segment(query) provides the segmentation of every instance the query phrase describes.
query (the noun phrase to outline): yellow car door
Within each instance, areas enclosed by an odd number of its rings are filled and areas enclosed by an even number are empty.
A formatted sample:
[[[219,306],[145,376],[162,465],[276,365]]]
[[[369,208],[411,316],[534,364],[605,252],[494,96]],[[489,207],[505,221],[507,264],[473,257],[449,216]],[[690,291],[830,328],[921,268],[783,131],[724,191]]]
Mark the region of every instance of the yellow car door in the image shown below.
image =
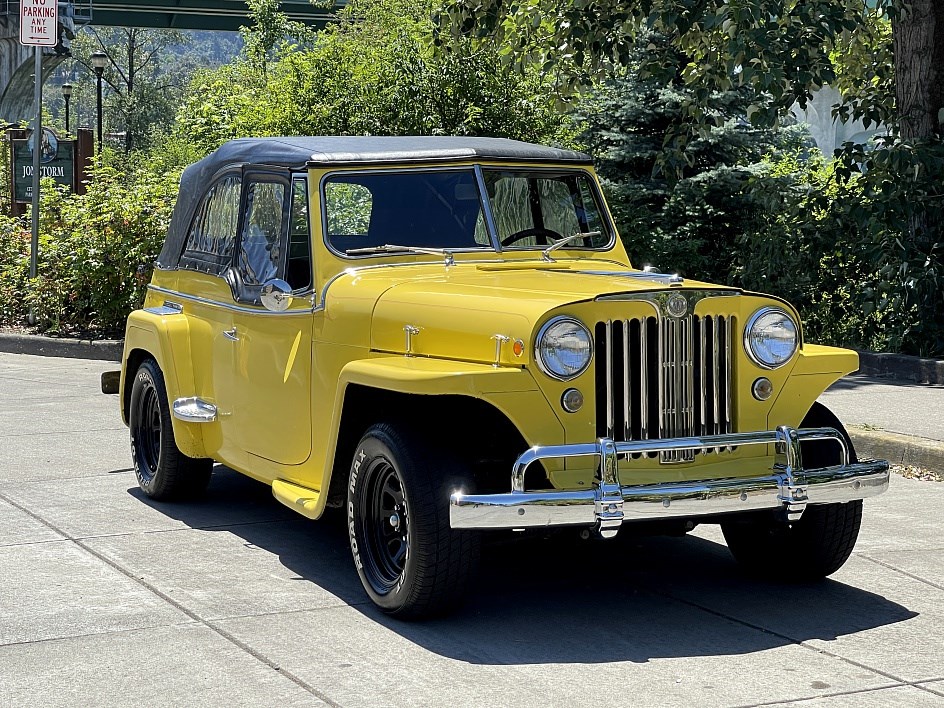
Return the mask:
[[[289,171],[272,169],[247,169],[244,174],[243,209],[234,270],[234,292],[238,307],[234,316],[237,340],[234,373],[234,416],[241,446],[250,454],[284,465],[296,465],[307,461],[311,451],[312,304],[308,296],[312,288],[311,251],[306,182],[303,175],[293,179]],[[289,308],[282,312],[270,311],[261,302],[262,287],[273,280],[288,282],[295,296]]]

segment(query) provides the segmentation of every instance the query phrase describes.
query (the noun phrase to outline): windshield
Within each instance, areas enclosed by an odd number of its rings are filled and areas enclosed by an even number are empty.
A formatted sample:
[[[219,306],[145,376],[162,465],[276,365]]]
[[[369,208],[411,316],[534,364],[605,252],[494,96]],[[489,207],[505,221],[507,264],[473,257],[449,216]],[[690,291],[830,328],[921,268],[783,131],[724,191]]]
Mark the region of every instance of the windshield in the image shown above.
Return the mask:
[[[488,196],[502,248],[542,248],[578,233],[587,233],[587,238],[573,240],[569,247],[602,248],[610,242],[610,236],[602,217],[603,212],[590,178],[586,173],[574,171],[512,170],[487,170],[483,171]]]
[[[341,253],[386,245],[398,245],[450,249],[491,248],[484,222],[475,174],[472,169],[451,171],[425,171],[339,174],[329,177],[324,186],[327,235],[329,245]]]
[[[328,245],[344,255],[366,255],[415,248],[458,250],[478,249],[493,250],[474,169],[416,170],[407,172],[335,173],[324,181],[325,228]],[[591,178],[582,171],[485,169],[482,173],[502,248],[521,249],[544,249],[563,239],[570,239],[567,248],[602,248],[610,242],[610,235],[602,216],[603,212]]]

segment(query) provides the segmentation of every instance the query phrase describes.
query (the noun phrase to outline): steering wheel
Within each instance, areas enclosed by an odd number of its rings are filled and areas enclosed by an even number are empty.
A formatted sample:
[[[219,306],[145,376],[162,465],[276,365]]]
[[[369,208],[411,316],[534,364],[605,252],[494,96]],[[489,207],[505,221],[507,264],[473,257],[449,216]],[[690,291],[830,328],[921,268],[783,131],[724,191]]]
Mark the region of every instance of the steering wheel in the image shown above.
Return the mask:
[[[555,241],[562,238],[561,234],[551,229],[534,227],[512,233],[501,241],[502,246],[508,246],[529,237],[542,237],[544,241],[544,245],[549,245]]]

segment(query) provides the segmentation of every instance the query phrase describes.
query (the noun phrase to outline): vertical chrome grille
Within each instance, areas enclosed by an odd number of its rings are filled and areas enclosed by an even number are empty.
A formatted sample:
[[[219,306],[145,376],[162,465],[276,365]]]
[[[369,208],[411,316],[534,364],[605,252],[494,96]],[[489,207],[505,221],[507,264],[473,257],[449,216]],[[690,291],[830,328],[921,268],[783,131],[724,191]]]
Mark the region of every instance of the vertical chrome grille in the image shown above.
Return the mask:
[[[598,435],[620,441],[721,434],[733,431],[732,398],[732,333],[735,329],[733,317],[720,316],[678,317],[649,317],[599,322],[595,330],[597,359],[596,374]],[[659,458],[665,463],[692,461],[696,453],[722,452],[729,448],[698,450],[666,451]]]
[[[693,331],[691,318],[670,318],[663,320],[661,329],[659,359],[661,369],[660,382],[660,438],[681,437],[691,435],[694,430],[693,400]],[[694,450],[667,451],[663,456],[663,461],[667,462],[690,461],[694,459]]]

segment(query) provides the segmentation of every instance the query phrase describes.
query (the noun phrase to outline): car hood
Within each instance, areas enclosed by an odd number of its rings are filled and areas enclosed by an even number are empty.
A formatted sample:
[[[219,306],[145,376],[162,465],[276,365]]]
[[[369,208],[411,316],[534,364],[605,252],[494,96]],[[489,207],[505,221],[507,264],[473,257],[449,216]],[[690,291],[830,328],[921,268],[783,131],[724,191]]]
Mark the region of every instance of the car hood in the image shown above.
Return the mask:
[[[526,364],[534,329],[552,313],[567,314],[569,306],[594,300],[602,296],[684,289],[733,290],[690,280],[671,286],[666,275],[642,273],[617,264],[571,261],[556,263],[522,263],[506,262],[378,269],[361,274],[361,287],[382,286],[372,313],[370,347],[377,351],[403,353],[407,351],[407,329],[411,329],[410,344],[412,354],[492,363],[496,361],[496,336],[508,337],[511,343],[502,349],[501,361],[512,364]],[[521,340],[525,346],[521,356],[513,355],[513,340]]]

